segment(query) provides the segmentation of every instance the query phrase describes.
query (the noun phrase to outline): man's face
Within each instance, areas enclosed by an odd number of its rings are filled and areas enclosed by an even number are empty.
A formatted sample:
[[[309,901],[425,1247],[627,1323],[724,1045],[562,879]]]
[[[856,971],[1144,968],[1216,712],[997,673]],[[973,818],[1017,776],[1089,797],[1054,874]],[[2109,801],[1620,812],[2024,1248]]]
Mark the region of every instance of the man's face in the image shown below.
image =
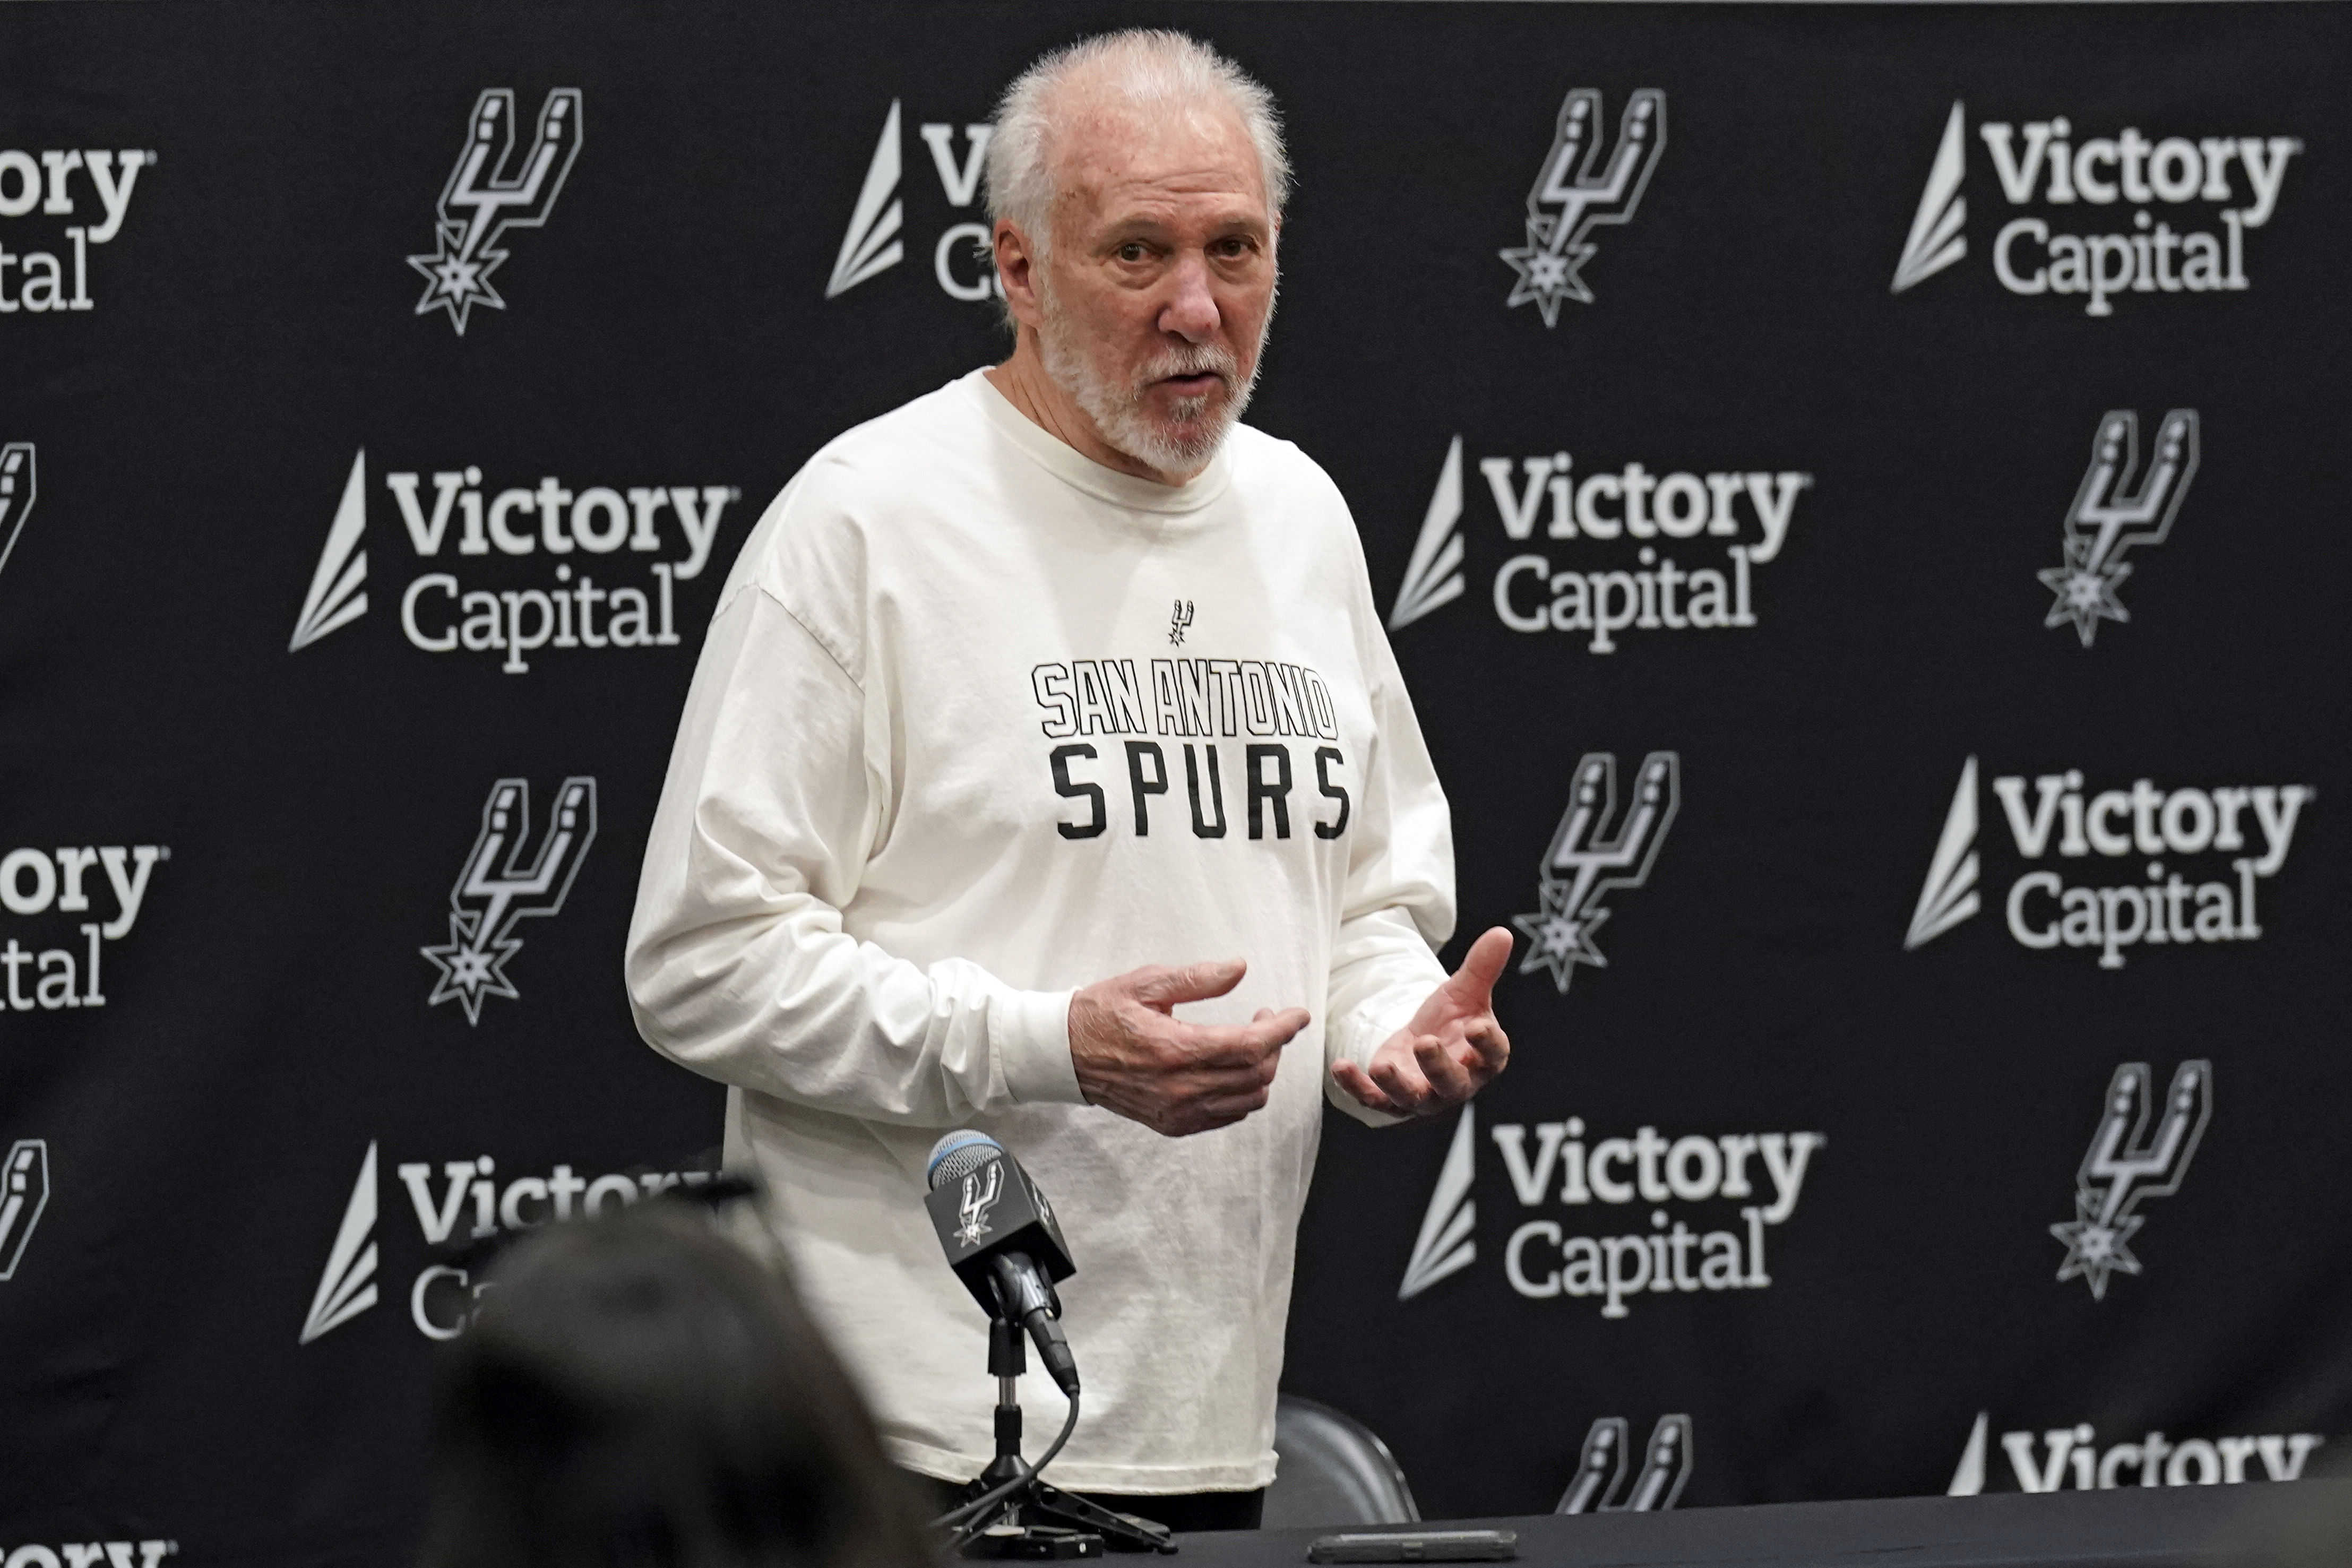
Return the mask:
[[[1162,472],[1188,476],[1204,466],[1249,399],[1276,292],[1275,239],[1257,153],[1237,113],[1220,104],[1204,103],[1150,117],[1123,107],[1087,108],[1074,115],[1056,142],[1057,186],[1051,251],[1039,274],[1041,351],[1048,372],[1093,419],[1113,447]]]

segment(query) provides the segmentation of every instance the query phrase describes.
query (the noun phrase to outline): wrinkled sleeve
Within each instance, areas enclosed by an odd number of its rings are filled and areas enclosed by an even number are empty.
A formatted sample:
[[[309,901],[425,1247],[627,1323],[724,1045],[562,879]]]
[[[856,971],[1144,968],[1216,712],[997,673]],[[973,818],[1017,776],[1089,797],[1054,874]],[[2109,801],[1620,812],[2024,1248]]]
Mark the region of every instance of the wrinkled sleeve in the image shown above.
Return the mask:
[[[1327,1068],[1344,1056],[1368,1069],[1377,1047],[1403,1026],[1446,974],[1433,951],[1451,936],[1455,918],[1450,812],[1390,647],[1375,623],[1362,643],[1376,734],[1361,776],[1363,799],[1349,836],[1352,842],[1343,914],[1331,961],[1326,1036]],[[1326,1072],[1325,1090],[1331,1104],[1369,1125],[1386,1125],[1399,1119],[1367,1108],[1340,1088]]]
[[[1069,994],[1020,991],[971,962],[950,958],[922,968],[844,932],[841,911],[855,895],[888,808],[888,722],[839,659],[786,605],[753,580],[737,584],[713,620],[697,670],[647,847],[625,963],[630,1001],[639,1032],[658,1051],[703,1076],[817,1109],[873,1121],[940,1127],[1028,1101],[1081,1102],[1066,1032]]]

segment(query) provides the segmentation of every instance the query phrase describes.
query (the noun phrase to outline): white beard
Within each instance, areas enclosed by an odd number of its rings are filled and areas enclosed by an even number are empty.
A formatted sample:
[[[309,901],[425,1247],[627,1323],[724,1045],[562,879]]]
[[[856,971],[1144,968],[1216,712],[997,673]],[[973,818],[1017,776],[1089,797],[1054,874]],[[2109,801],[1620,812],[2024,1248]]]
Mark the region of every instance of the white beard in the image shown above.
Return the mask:
[[[1188,479],[1205,468],[1250,402],[1262,357],[1264,327],[1249,378],[1242,382],[1236,357],[1228,350],[1208,344],[1165,348],[1129,380],[1120,383],[1103,374],[1075,342],[1051,289],[1040,289],[1044,321],[1040,334],[1041,357],[1047,374],[1090,416],[1110,447],[1159,471]],[[1172,421],[1162,425],[1145,411],[1144,397],[1151,384],[1169,376],[1205,373],[1220,375],[1227,393],[1223,405],[1212,411],[1215,392],[1175,401]]]

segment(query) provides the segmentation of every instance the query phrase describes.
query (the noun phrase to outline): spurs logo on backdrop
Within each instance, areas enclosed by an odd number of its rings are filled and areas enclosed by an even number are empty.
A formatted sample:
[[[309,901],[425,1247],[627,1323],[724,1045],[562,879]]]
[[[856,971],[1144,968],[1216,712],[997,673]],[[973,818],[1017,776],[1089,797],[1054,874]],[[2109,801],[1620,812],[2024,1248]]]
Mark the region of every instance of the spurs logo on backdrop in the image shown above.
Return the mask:
[[[980,1170],[965,1174],[961,1183],[959,1213],[961,1223],[957,1235],[967,1246],[976,1245],[980,1238],[991,1233],[992,1228],[986,1222],[988,1215],[1002,1195],[1004,1165],[1003,1160],[992,1160]]]
[[[1754,568],[1777,561],[1790,534],[1798,496],[1813,487],[1813,475],[1800,471],[1656,472],[1638,461],[1579,472],[1570,451],[1519,457],[1488,456],[1476,462],[1506,542],[1528,541],[1541,521],[1548,552],[1513,553],[1496,568],[1490,586],[1493,610],[1500,624],[1517,633],[1559,632],[1582,635],[1588,651],[1604,656],[1616,650],[1619,634],[1663,629],[1681,631],[1755,627]],[[1462,595],[1465,586],[1464,441],[1458,435],[1451,442],[1389,619],[1391,631],[1410,625]],[[1674,552],[1709,552],[1721,548],[1721,564],[1685,568]]]
[[[37,468],[35,445],[20,442],[0,446],[0,569],[4,571],[37,498]]]
[[[2085,314],[2106,318],[2125,295],[2200,293],[2248,289],[2246,234],[2264,227],[2276,210],[2290,159],[2305,150],[2295,137],[2145,135],[2136,127],[2078,140],[2067,116],[2038,121],[1983,122],[1977,131],[2008,206],[2053,208],[2048,216],[2014,216],[1998,231],[1988,252],[1995,279],[2011,294],[2084,296]],[[1961,101],[1951,105],[1891,287],[1902,293],[1957,264],[1969,256],[1966,113]],[[2102,209],[2121,202],[2135,208],[2127,224],[2101,232],[2069,232],[2075,205]]]
[[[1679,805],[1679,758],[1673,752],[1653,752],[1643,759],[1632,800],[1621,819],[1616,813],[1616,760],[1613,752],[1587,753],[1576,765],[1570,800],[1539,868],[1539,911],[1513,916],[1513,922],[1529,941],[1519,972],[1549,971],[1560,993],[1568,992],[1577,963],[1604,968],[1608,962],[1593,942],[1593,934],[1612,913],[1599,902],[1608,890],[1643,887]],[[1614,835],[1604,831],[1616,819]]]
[[[415,313],[445,310],[457,334],[464,334],[472,307],[506,308],[489,277],[509,256],[495,247],[510,230],[541,227],[548,220],[582,145],[583,96],[579,89],[551,89],[542,101],[533,140],[519,164],[513,159],[517,114],[513,91],[504,88],[482,91],[468,118],[466,137],[437,202],[435,252],[407,257],[408,264],[428,280]]]
[[[1517,1296],[1529,1300],[1593,1301],[1603,1320],[1623,1320],[1644,1293],[1695,1293],[1769,1289],[1767,1237],[1795,1213],[1813,1155],[1826,1146],[1826,1135],[1812,1131],[1664,1135],[1654,1125],[1640,1126],[1631,1137],[1592,1137],[1580,1116],[1558,1121],[1497,1123],[1489,1131],[1520,1209],[1556,1209],[1553,1217],[1522,1218],[1498,1255],[1504,1279]],[[1475,1112],[1464,1109],[1398,1291],[1408,1300],[1477,1261]],[[1594,1205],[1649,1205],[1648,1227],[1612,1236],[1593,1236]],[[1668,1206],[1737,1203],[1738,1228],[1694,1228],[1728,1215]]]
[[[2111,1273],[2140,1274],[2142,1267],[2127,1244],[2145,1221],[2137,1212],[2143,1200],[2172,1195],[2184,1180],[2211,1112],[2212,1070],[2210,1060],[2183,1061],[2176,1070],[2151,1130],[2152,1075],[2147,1063],[2126,1063],[2116,1068],[2107,1089],[2105,1108],[2078,1172],[2075,1220],[2051,1225],[2050,1233],[2067,1248],[2056,1279],[2084,1279],[2095,1299],[2103,1300]]]
[[[544,1175],[525,1174],[500,1182],[496,1159],[488,1154],[446,1162],[438,1168],[443,1190],[435,1194],[436,1166],[427,1163],[402,1163],[395,1171],[417,1225],[417,1239],[404,1250],[413,1258],[454,1240],[479,1241],[582,1215],[593,1216],[614,1204],[625,1205],[678,1185],[700,1186],[711,1178],[707,1171],[579,1175],[571,1163],[557,1163]],[[366,1312],[379,1303],[379,1148],[371,1141],[352,1188],[297,1342],[307,1345]],[[428,1261],[415,1275],[406,1295],[411,1321],[419,1333],[433,1341],[457,1338],[487,1283],[475,1280],[467,1268]]]
[[[1169,640],[1171,646],[1182,646],[1187,629],[1192,626],[1194,617],[1194,607],[1192,600],[1174,600],[1170,625]]]
[[[37,234],[35,239],[58,245],[58,250],[12,250],[5,242],[12,237],[24,242],[22,230],[0,228],[0,314],[91,311],[97,303],[90,290],[89,247],[110,244],[122,231],[141,171],[157,164],[157,153],[144,150],[51,149],[36,152],[0,149],[0,220],[66,218],[70,221],[55,231],[57,239]],[[95,201],[97,222],[86,204]]]
[[[502,673],[526,674],[539,651],[679,647],[676,584],[698,579],[709,561],[725,508],[741,499],[733,486],[587,487],[575,491],[553,477],[485,495],[483,468],[471,465],[436,472],[393,471],[382,477],[417,559],[439,559],[446,542],[460,560],[481,558],[465,582],[449,571],[425,571],[411,578],[399,597],[399,622],[407,645],[423,652],[494,654]],[[364,450],[355,455],[289,641],[289,653],[310,647],[366,614],[368,489]],[[677,558],[644,563],[640,584],[599,584],[590,558],[613,556],[608,583],[636,557],[668,551]],[[538,585],[516,587],[515,560],[536,555],[563,559],[536,573]]]
[[[1662,1511],[1673,1509],[1688,1479],[1693,1464],[1693,1421],[1686,1413],[1660,1415],[1639,1456],[1639,1470],[1631,1470],[1634,1461],[1629,1423],[1622,1416],[1601,1416],[1592,1423],[1582,1444],[1577,1473],[1554,1510],[1556,1514],[1625,1511]],[[1633,1477],[1630,1491],[1625,1486],[1630,1470]]]
[[[504,968],[524,944],[510,934],[519,919],[559,914],[597,830],[596,781],[577,775],[563,781],[535,857],[526,865],[521,862],[530,832],[530,784],[524,778],[501,779],[493,785],[483,808],[480,831],[450,890],[449,943],[419,949],[440,973],[427,1003],[432,1006],[455,998],[462,1005],[470,1024],[477,1025],[485,996],[520,998]]]
[[[2285,866],[2303,809],[2316,799],[2316,789],[2302,784],[2159,788],[2147,777],[2087,796],[2084,769],[1997,777],[1990,785],[2019,858],[2036,863],[2053,850],[2063,860],[2144,858],[2145,881],[2087,885],[2068,880],[2083,872],[2026,868],[2011,882],[2003,906],[2008,931],[2020,945],[2037,951],[2066,949],[2097,952],[2099,968],[2123,969],[2128,949],[2251,942],[2264,935],[2256,907],[2259,885]],[[1905,938],[1905,950],[1917,949],[1980,913],[1978,763],[1972,755],[1964,765]],[[2228,879],[2192,880],[2209,856],[2226,857]]]
[[[2170,1440],[2160,1431],[2150,1431],[2141,1439],[2101,1447],[2094,1425],[2085,1422],[2041,1431],[2042,1453],[2036,1454],[2036,1432],[2030,1428],[2001,1433],[2000,1441],[2021,1493],[2138,1487],[2235,1484],[2259,1480],[2287,1481],[2300,1479],[2309,1456],[2327,1440],[2319,1433],[2270,1434]],[[1988,1490],[1987,1458],[1990,1412],[1978,1414],[1948,1489],[1948,1496],[1977,1496]]]
[[[905,204],[900,189],[903,163],[900,100],[892,100],[824,293],[831,300],[897,266],[906,258]],[[931,248],[932,273],[941,291],[959,301],[982,302],[1003,296],[991,257],[990,229],[985,222],[964,220],[942,226]],[[978,199],[992,124],[968,123],[961,127],[966,147],[960,154],[955,146],[957,126],[944,122],[927,122],[919,127],[949,209],[972,210]]]
[[[2150,459],[2135,492],[2128,489],[2139,469],[2137,414],[2128,409],[2110,411],[2101,418],[2089,465],[2065,521],[2063,565],[2040,571],[2037,576],[2056,596],[2044,619],[2046,627],[2073,624],[2084,647],[2092,647],[2099,620],[2129,621],[2116,591],[2134,568],[2123,556],[2135,546],[2163,544],[2187,494],[2199,461],[2199,420],[2194,410],[2174,409],[2163,417]]]
[[[104,945],[128,937],[141,915],[155,867],[172,857],[168,847],[154,845],[109,845],[55,847],[19,847],[0,857],[0,908],[21,920],[59,922],[28,932],[36,945],[28,949],[13,929],[0,950],[0,1011],[57,1011],[105,1006],[108,999],[102,988]],[[60,941],[58,946],[38,947],[45,935]]]
[[[1555,326],[1562,301],[1593,302],[1594,297],[1580,271],[1599,249],[1586,238],[1599,224],[1622,225],[1632,221],[1666,140],[1665,94],[1649,88],[1633,92],[1623,110],[1613,152],[1601,162],[1602,95],[1597,89],[1580,88],[1569,92],[1559,110],[1555,138],[1527,198],[1526,245],[1497,253],[1517,275],[1506,306],[1535,302],[1548,328]]]
[[[9,1149],[5,1163],[0,1163],[0,1282],[14,1279],[50,1195],[47,1148],[45,1139],[18,1139]]]

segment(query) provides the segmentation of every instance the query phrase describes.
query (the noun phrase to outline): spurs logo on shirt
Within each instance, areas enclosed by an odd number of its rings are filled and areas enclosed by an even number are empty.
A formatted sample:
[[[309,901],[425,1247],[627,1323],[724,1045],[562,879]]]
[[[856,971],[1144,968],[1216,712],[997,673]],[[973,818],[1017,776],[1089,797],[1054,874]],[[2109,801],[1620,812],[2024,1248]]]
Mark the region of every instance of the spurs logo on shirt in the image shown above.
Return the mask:
[[[1045,737],[1067,742],[1052,747],[1047,761],[1055,794],[1081,805],[1082,817],[1056,824],[1062,837],[1087,840],[1108,832],[1113,821],[1108,791],[1124,789],[1135,836],[1150,835],[1156,798],[1174,793],[1181,770],[1192,835],[1206,839],[1228,836],[1227,779],[1234,778],[1249,839],[1287,839],[1311,823],[1315,837],[1333,840],[1346,831],[1351,810],[1350,794],[1340,781],[1347,760],[1335,743],[1340,738],[1336,711],[1327,681],[1310,667],[1280,661],[1193,658],[1150,658],[1148,676],[1136,658],[1084,658],[1037,664],[1030,675]],[[1191,604],[1179,608],[1189,626]]]

